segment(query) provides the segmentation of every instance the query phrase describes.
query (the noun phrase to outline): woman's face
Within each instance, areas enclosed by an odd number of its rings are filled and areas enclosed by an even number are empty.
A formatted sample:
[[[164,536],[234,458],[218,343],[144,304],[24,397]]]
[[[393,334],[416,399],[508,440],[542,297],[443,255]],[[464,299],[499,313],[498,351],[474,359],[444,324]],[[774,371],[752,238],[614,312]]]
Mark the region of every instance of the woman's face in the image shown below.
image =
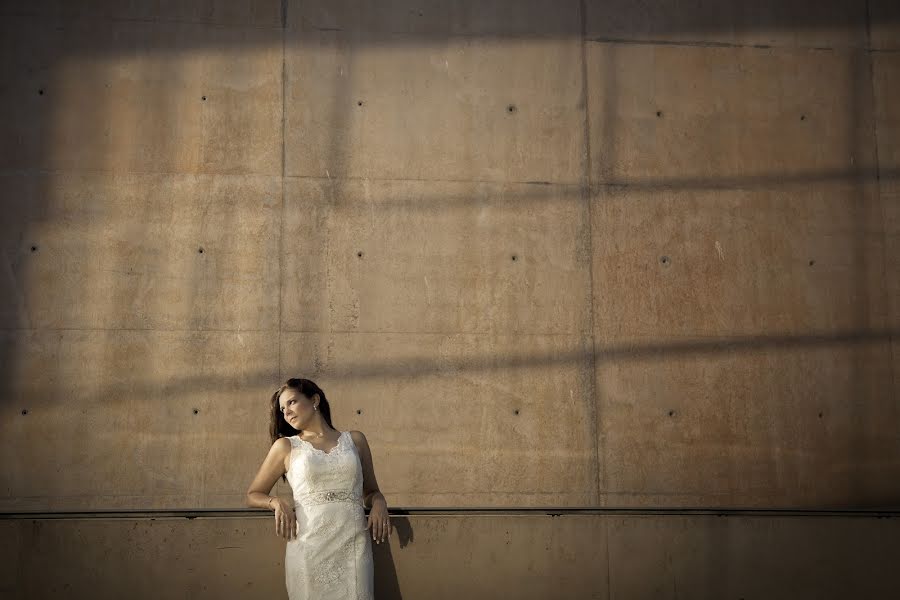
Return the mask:
[[[279,403],[282,414],[286,422],[292,427],[297,430],[303,429],[311,420],[315,412],[313,400],[308,399],[299,392],[290,388],[283,391],[279,399]]]

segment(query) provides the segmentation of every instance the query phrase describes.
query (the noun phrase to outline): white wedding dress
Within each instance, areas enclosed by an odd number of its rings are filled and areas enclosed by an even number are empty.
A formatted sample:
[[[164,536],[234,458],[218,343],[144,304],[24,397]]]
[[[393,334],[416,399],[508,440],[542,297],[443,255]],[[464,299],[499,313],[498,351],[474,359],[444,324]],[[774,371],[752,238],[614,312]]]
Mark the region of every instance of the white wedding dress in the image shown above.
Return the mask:
[[[289,600],[374,600],[374,571],[370,530],[366,528],[366,516],[362,497],[363,475],[357,448],[348,431],[340,432],[337,446],[326,452],[295,435],[288,437],[292,446],[287,478],[293,490],[298,536],[287,541],[285,553],[285,575]]]

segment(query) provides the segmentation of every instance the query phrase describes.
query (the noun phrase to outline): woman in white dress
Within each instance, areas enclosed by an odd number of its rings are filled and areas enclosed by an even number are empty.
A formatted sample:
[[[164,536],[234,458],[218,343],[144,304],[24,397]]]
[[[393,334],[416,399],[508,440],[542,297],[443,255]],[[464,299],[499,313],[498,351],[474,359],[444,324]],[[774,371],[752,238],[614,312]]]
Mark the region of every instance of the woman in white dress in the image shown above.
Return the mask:
[[[324,393],[315,383],[307,379],[291,378],[275,392],[271,399],[270,433],[273,443],[256,476],[247,491],[247,506],[269,508],[275,512],[275,533],[287,540],[285,554],[285,583],[290,600],[374,600],[374,573],[371,543],[383,543],[392,530],[385,498],[378,488],[371,454],[365,435],[359,431],[338,431],[332,426],[329,405]],[[269,493],[280,476],[290,484],[294,498],[293,505]],[[365,508],[371,509],[366,520]]]

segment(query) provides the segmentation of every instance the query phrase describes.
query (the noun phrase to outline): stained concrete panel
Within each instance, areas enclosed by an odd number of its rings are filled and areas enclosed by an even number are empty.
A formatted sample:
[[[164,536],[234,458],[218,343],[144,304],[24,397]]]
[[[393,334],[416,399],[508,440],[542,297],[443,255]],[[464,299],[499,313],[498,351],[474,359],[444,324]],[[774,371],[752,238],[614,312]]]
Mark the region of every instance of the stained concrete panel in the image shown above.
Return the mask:
[[[840,181],[826,184],[795,183],[746,190],[632,189],[601,188],[593,195],[594,298],[594,322],[598,341],[613,345],[644,337],[697,336],[760,336],[879,333],[891,324],[884,280],[885,265],[882,210],[876,186]]]
[[[900,329],[900,103],[896,102],[900,94],[900,55],[893,53],[874,53],[873,58],[873,84],[875,92],[876,133],[879,164],[881,202],[884,215],[885,253],[886,263],[884,277],[894,343],[893,348],[895,396],[900,403],[900,342],[897,334]]]
[[[348,32],[365,32],[369,37],[397,33],[467,35],[518,35],[527,37],[560,36],[581,36],[580,3],[576,0],[517,0],[512,3],[507,0],[460,0],[453,2],[441,0],[287,0],[288,28],[309,31],[336,30]]]
[[[9,16],[20,15],[29,15],[52,19],[67,20],[89,18],[127,19],[160,22],[180,21],[209,23],[220,25],[249,25],[261,27],[280,27],[282,23],[282,0],[92,0],[77,2],[69,0],[3,0],[0,4],[0,14]]]
[[[13,522],[18,526],[14,532],[20,541],[13,549],[4,544],[0,556],[7,558],[16,550],[21,568],[6,584],[11,592],[2,597],[12,600],[33,600],[57,598],[286,598],[284,578],[284,541],[275,536],[269,519],[200,519],[191,520],[158,518],[138,520],[88,519]]]
[[[617,183],[678,186],[691,189],[714,187],[751,187],[787,181],[809,182],[869,178],[874,180],[874,148],[871,86],[867,52],[851,50],[774,49],[632,45],[591,42],[587,48],[591,143],[591,171],[594,183]]]
[[[286,182],[284,265],[282,324],[285,329],[299,331],[459,333],[590,334],[590,224],[588,206],[578,186],[409,181],[374,181],[289,178]]]
[[[198,329],[277,330],[279,321],[279,237],[281,202],[280,178],[261,176],[150,174],[65,173],[23,174],[0,176],[6,195],[3,248],[11,263],[2,279],[2,322],[4,326],[44,329],[69,328]]]
[[[547,38],[540,39],[451,37],[412,43],[403,35],[387,36],[380,45],[369,44],[364,36],[334,32],[296,31],[287,35],[285,110],[285,169],[288,176],[339,177],[386,179],[475,180],[527,182],[580,183],[584,172],[585,157],[580,40]]]
[[[580,598],[602,600],[609,599],[606,536],[607,523],[601,519],[584,519],[577,516],[477,515],[471,516],[437,516],[431,517],[413,517],[393,520],[399,530],[389,547],[376,546],[374,551],[376,575],[375,590],[377,597],[450,599],[457,598],[486,599],[504,597],[538,599],[557,598]]]
[[[692,338],[668,339],[651,337],[611,349],[598,345],[597,392],[602,455],[601,484],[603,506],[846,507],[896,508],[900,494],[900,414],[891,385],[891,359],[888,341],[857,342],[745,343]]]
[[[701,0],[688,3],[678,0],[587,0],[586,5],[586,35],[588,39],[666,42],[707,42],[724,44],[823,47],[864,47],[866,43],[866,3],[852,0],[826,0],[812,3],[807,0],[765,0],[754,2],[738,0]]]
[[[829,185],[780,185],[773,189],[704,191],[657,189],[602,190],[594,197],[594,275],[595,317],[598,363],[597,398],[604,449],[601,471],[605,505],[831,506],[895,504],[900,491],[894,483],[900,473],[896,387],[892,388],[890,328],[896,326],[886,294],[883,224],[878,196],[869,187],[842,182]]]
[[[256,28],[226,28],[209,25],[131,21],[71,20],[55,28],[29,17],[4,18],[2,32],[6,49],[0,67],[5,84],[0,100],[0,109],[5,113],[0,132],[7,141],[0,152],[0,167],[110,171],[281,174],[282,102],[282,41],[268,30]]]
[[[895,0],[868,0],[867,4],[870,17],[870,47],[883,50],[900,50],[900,4]]]
[[[872,517],[809,517],[606,515],[395,515],[390,544],[373,544],[376,598],[490,599],[505,596],[529,599],[561,598],[603,600],[610,598],[748,598],[797,599],[894,598],[900,586],[894,567],[900,549],[897,520]],[[128,597],[134,599],[189,596],[195,598],[284,598],[284,540],[275,536],[272,514],[261,511],[261,516],[181,519],[49,520],[17,520],[0,524],[4,538],[19,542],[0,547],[0,565],[21,564],[2,582],[8,598],[16,600],[68,597]]]
[[[892,53],[875,53],[873,57],[873,81],[876,98],[876,134],[879,164],[881,201],[883,207],[887,265],[885,277],[894,324],[900,327],[900,103],[896,102],[900,94],[900,55]]]
[[[591,384],[590,338],[564,335],[502,335],[387,333],[286,333],[282,333],[281,377],[311,377],[323,389],[332,408],[332,422],[338,430],[360,429],[369,439],[379,485],[391,506],[597,506],[596,483],[597,470]]]
[[[19,561],[23,566],[6,583],[10,599],[75,598],[89,597],[172,598],[188,595],[193,598],[284,598],[284,540],[275,535],[271,514],[259,517],[135,520],[54,520],[33,526],[29,520],[4,527],[11,537],[23,540],[14,547],[31,550],[13,556],[14,548],[0,548],[0,557],[10,562]],[[534,516],[394,517],[396,547],[372,543],[375,565],[375,590],[377,598],[493,598],[514,592],[517,598],[540,599],[554,597],[606,599],[606,576],[605,522],[599,519]]]
[[[896,519],[821,517],[761,517],[672,516],[608,518],[610,597],[667,599],[690,598],[757,598],[793,600],[800,598],[831,599],[896,597],[900,588],[900,583],[893,578],[891,565],[900,555]]]
[[[245,491],[271,444],[265,436],[272,382],[277,380],[278,348],[269,332],[140,331],[130,330],[42,330],[2,331],[3,354],[16,357],[14,364],[7,364],[2,393],[5,417],[0,421],[0,455],[5,457],[0,483],[4,491],[0,510],[57,511],[104,509],[191,509],[201,507],[243,507]]]

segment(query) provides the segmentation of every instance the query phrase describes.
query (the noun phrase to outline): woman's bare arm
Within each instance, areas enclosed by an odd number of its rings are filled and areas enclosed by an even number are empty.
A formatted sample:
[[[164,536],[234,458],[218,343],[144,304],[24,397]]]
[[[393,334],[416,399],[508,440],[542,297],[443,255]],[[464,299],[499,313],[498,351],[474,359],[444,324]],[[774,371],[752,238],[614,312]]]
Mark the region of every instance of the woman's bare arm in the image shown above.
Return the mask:
[[[360,455],[364,482],[363,488],[364,498],[363,503],[366,508],[371,508],[376,498],[386,502],[382,493],[380,492],[375,473],[372,456],[366,437],[361,431],[351,431],[351,437],[357,446]]]
[[[269,494],[277,481],[286,471],[286,460],[291,450],[290,439],[280,438],[274,442],[247,491],[246,500],[247,507],[271,508],[272,498]]]

